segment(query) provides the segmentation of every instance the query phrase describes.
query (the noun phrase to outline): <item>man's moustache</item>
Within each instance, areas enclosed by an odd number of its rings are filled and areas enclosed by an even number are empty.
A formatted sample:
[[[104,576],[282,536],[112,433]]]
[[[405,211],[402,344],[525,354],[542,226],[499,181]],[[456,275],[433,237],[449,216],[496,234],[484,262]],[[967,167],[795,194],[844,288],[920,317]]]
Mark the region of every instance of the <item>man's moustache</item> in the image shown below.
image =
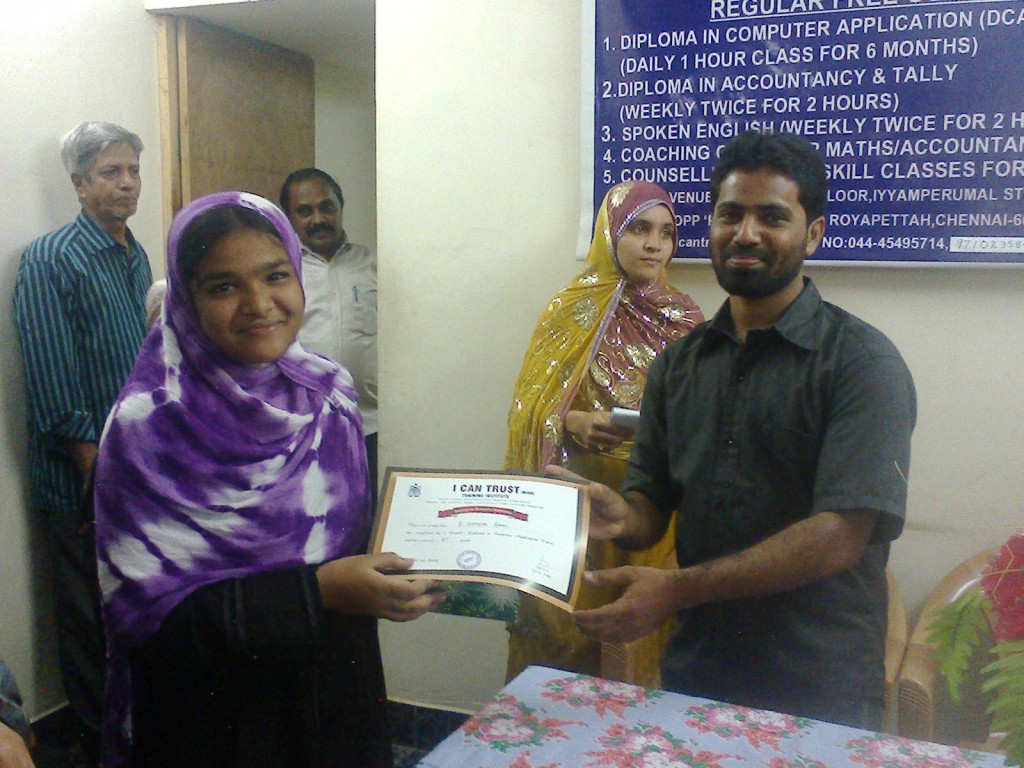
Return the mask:
[[[330,233],[334,233],[335,229],[329,225],[317,225],[309,228],[308,232],[310,236],[323,232]]]

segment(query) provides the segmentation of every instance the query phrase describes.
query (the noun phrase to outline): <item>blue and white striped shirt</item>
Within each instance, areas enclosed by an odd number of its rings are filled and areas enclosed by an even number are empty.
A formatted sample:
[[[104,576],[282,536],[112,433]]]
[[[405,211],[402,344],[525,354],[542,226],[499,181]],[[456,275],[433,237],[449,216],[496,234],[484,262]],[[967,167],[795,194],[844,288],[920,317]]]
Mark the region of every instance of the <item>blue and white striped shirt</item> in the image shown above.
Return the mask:
[[[22,700],[15,679],[2,658],[0,658],[0,722],[15,731],[27,741],[30,736],[30,728],[28,719],[23,707]]]
[[[29,397],[29,466],[33,506],[55,512],[71,512],[78,507],[82,481],[66,447],[73,441],[98,442],[108,414],[132,368],[147,330],[145,296],[153,278],[146,253],[129,232],[127,250],[83,210],[75,221],[30,243],[22,257],[14,293],[14,318],[20,340]]]

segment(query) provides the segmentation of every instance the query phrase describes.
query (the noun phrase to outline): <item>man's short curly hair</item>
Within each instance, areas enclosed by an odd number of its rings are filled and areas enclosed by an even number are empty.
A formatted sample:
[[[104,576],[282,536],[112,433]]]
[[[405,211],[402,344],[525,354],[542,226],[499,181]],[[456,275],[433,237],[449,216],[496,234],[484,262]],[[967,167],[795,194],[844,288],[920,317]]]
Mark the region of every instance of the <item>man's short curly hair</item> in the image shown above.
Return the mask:
[[[717,202],[722,183],[735,170],[754,171],[766,168],[785,176],[798,185],[798,199],[805,212],[808,223],[824,215],[826,205],[828,185],[824,161],[821,155],[806,138],[790,133],[763,133],[756,131],[747,131],[728,142],[722,149],[711,174],[711,204],[713,209]]]

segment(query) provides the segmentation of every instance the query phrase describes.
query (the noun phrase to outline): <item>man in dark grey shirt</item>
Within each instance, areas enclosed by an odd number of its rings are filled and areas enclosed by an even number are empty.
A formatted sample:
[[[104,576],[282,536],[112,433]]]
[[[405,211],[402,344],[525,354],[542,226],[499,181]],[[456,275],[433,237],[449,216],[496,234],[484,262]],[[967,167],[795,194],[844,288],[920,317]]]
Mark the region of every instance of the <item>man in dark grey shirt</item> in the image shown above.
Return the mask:
[[[595,584],[624,587],[623,598],[607,606],[574,614],[582,631],[601,640],[622,641],[645,635],[675,611],[678,629],[662,657],[663,685],[670,690],[862,727],[879,728],[882,710],[886,592],[884,570],[890,541],[902,531],[916,402],[912,379],[895,346],[876,329],[821,299],[813,284],[801,275],[802,263],[822,242],[827,183],[822,158],[806,140],[792,135],[747,133],[725,146],[712,174],[711,259],[719,282],[730,296],[713,319],[666,349],[650,369],[639,431],[621,495],[600,485],[593,488],[592,536],[636,550],[656,541],[676,514],[679,570],[625,568],[587,574]]]

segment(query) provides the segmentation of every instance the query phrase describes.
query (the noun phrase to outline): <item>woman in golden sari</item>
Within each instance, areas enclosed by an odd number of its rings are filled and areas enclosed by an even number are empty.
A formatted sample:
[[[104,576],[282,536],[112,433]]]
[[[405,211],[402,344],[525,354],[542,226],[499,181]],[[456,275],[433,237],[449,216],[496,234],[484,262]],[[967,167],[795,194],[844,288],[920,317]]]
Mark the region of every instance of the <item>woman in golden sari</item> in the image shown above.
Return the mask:
[[[675,215],[669,195],[655,184],[639,181],[622,183],[609,190],[597,214],[593,239],[584,269],[551,301],[536,327],[517,380],[510,415],[505,468],[538,473],[548,464],[560,464],[590,479],[617,488],[623,478],[632,442],[632,430],[610,423],[612,407],[639,409],[649,366],[661,349],[704,320],[698,305],[668,283],[665,269],[676,248]],[[568,613],[535,598],[522,595],[518,620],[509,626],[510,644],[507,675],[511,678],[533,663],[589,674],[600,674],[600,643],[582,637]],[[674,525],[651,550],[630,554],[609,542],[589,542],[586,567],[599,570],[628,564],[661,566],[674,557]],[[671,630],[670,622],[640,643],[637,661],[637,684],[656,685],[661,649]],[[585,586],[577,607],[595,607],[616,599],[612,592]]]

